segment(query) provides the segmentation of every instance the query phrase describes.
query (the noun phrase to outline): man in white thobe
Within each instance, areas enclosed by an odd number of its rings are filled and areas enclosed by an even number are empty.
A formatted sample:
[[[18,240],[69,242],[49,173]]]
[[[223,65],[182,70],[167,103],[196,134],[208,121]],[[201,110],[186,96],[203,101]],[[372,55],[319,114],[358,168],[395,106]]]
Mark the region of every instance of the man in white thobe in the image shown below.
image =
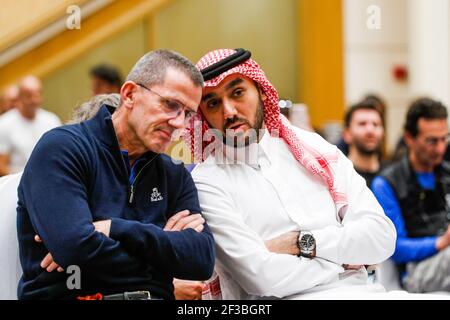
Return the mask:
[[[368,284],[368,275],[365,266],[379,263],[390,257],[394,251],[396,234],[393,224],[386,216],[362,177],[357,174],[349,160],[335,147],[314,133],[292,127],[279,113],[277,93],[248,51],[241,49],[222,49],[208,53],[197,64],[205,79],[205,86],[199,110],[203,137],[196,141],[195,135],[199,122],[193,123],[186,137],[195,158],[203,162],[194,169],[192,174],[198,190],[201,208],[215,238],[217,249],[217,261],[216,270],[220,277],[222,297],[226,299],[284,298],[290,299],[334,297],[344,294],[385,292],[381,285]],[[208,141],[213,134],[216,140]],[[216,129],[212,135],[207,130]]]

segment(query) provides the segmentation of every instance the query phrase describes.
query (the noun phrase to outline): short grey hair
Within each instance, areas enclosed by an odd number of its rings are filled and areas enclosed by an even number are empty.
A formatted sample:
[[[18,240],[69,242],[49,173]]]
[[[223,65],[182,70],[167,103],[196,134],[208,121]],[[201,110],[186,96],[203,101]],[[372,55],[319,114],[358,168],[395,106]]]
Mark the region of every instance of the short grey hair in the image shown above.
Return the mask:
[[[117,108],[120,104],[120,95],[115,93],[113,94],[103,94],[97,95],[92,98],[88,101],[83,103],[77,107],[75,109],[72,116],[71,120],[68,121],[67,124],[74,124],[91,119],[97,114],[101,106],[105,104]]]
[[[151,86],[164,83],[166,72],[168,68],[173,68],[185,72],[196,86],[203,86],[203,78],[200,72],[191,61],[180,54],[176,52],[168,50],[161,49],[159,50],[151,51],[143,56],[134,66],[126,78],[127,81],[131,81],[148,86]]]

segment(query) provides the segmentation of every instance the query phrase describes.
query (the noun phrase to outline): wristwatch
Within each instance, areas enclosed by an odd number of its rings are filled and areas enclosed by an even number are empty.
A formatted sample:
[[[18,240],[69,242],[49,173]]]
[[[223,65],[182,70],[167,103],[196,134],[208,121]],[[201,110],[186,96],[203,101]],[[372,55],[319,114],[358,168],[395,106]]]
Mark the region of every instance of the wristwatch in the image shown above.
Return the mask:
[[[300,231],[300,234],[298,240],[298,246],[300,250],[300,256],[304,257],[311,258],[315,257],[316,249],[316,242],[311,232],[307,231]]]

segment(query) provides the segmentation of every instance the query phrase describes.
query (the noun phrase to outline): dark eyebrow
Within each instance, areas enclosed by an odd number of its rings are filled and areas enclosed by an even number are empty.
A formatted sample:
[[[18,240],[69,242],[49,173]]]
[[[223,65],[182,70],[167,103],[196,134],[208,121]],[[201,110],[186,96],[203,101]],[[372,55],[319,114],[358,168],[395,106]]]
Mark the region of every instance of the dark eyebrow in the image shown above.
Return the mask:
[[[214,93],[209,93],[205,95],[202,97],[202,102],[206,101],[207,100],[216,96],[218,96]]]
[[[228,84],[226,85],[225,89],[228,90],[239,84],[243,82],[243,79],[239,78],[236,78]],[[209,99],[217,96],[214,92],[207,94],[202,97],[202,102],[203,102]]]
[[[242,81],[243,83],[243,79],[239,78],[237,78],[235,79],[228,84],[226,85],[225,89],[228,90],[237,85],[241,83]]]

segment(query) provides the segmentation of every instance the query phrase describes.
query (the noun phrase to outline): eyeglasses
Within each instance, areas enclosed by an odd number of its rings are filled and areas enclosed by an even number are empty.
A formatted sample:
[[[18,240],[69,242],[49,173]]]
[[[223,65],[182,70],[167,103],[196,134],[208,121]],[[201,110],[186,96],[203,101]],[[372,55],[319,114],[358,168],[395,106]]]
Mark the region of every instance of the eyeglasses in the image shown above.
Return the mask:
[[[186,127],[191,120],[198,112],[192,110],[180,102],[174,99],[164,97],[158,93],[151,89],[139,83],[135,83],[139,86],[155,94],[160,97],[162,103],[161,104],[167,114],[171,119],[179,117],[184,111],[184,121]]]

